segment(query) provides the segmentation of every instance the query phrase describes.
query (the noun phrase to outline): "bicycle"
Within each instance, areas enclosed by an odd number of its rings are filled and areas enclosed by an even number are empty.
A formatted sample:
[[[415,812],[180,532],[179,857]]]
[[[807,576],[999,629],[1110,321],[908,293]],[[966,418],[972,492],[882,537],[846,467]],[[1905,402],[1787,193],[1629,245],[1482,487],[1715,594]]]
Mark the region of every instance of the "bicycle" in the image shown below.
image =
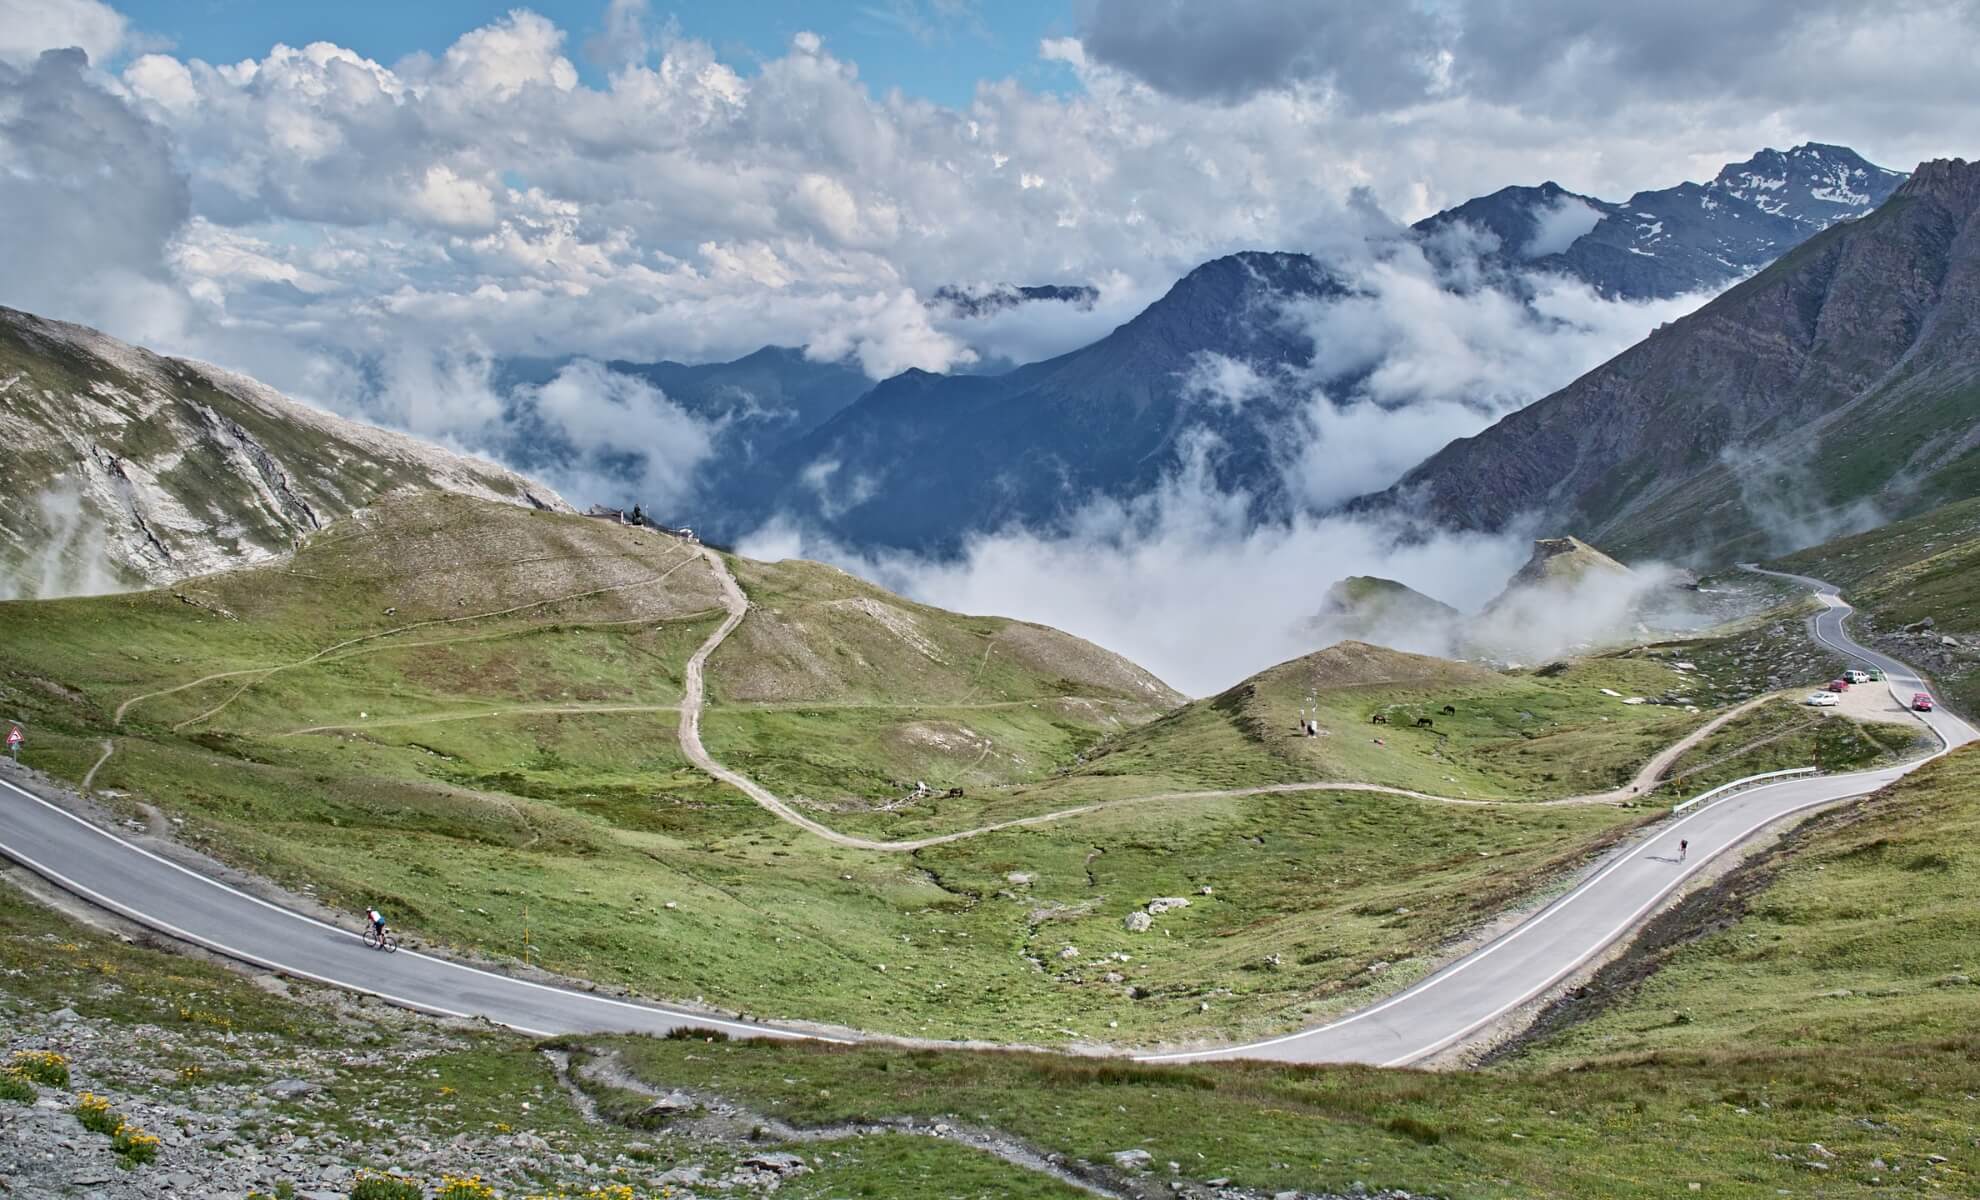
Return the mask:
[[[382,949],[388,953],[396,953],[399,948],[399,937],[388,929],[382,933],[367,923],[362,936],[366,946],[373,949]]]

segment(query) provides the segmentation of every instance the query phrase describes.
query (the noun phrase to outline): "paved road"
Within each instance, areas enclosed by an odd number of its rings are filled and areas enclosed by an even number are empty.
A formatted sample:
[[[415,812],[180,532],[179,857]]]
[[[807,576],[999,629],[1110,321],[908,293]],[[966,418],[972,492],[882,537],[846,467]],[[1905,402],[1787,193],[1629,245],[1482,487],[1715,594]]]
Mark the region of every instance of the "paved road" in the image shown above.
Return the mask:
[[[1713,860],[1781,818],[1871,793],[1921,765],[1922,760],[1880,770],[1797,779],[1738,792],[1690,811],[1617,850],[1582,883],[1504,935],[1392,997],[1311,1030],[1243,1045],[1202,1051],[1144,1056],[1150,1061],[1196,1061],[1219,1058],[1258,1058],[1306,1062],[1353,1062],[1395,1066],[1420,1061],[1458,1043],[1558,984],[1657,910],[1666,899]],[[1907,703],[1915,692],[1927,690],[1909,666],[1852,642],[1843,625],[1851,610],[1829,583],[1789,575],[1814,590],[1826,609],[1809,621],[1814,637],[1845,655],[1884,670],[1892,692]],[[1973,726],[1944,710],[1924,716],[1947,750],[1977,739]],[[1680,840],[1691,843],[1680,860]]]
[[[0,778],[0,853],[72,893],[148,927],[230,957],[297,977],[375,995],[409,1008],[445,1016],[482,1017],[541,1037],[570,1032],[633,1032],[659,1034],[684,1026],[717,1028],[738,1036],[799,1037],[808,1035],[656,1005],[641,1004],[526,981],[406,950],[391,955],[366,948],[355,919],[350,928],[340,928],[250,895],[162,857],[64,811],[5,778]]]
[[[592,1031],[662,1032],[685,1025],[712,1026],[741,1036],[808,1037],[800,1032],[546,986],[408,951],[389,956],[364,949],[357,934],[262,900],[160,857],[0,779],[0,852],[75,894],[173,937],[289,975],[377,995],[407,1007],[453,1016],[478,1016],[534,1034]],[[1634,926],[1707,862],[1783,816],[1867,793],[1903,775],[1911,766],[1753,788],[1690,812],[1617,852],[1585,882],[1496,940],[1388,1000],[1308,1031],[1247,1045],[1151,1058],[1158,1060],[1243,1057],[1398,1064],[1413,1062],[1455,1043],[1553,985]],[[1893,690],[1906,699],[1921,686],[1907,666],[1850,643],[1841,625],[1848,612],[1831,588],[1811,581],[1829,608],[1812,623],[1819,638],[1888,672]],[[1928,720],[1948,747],[1975,740],[1971,725],[1942,711]],[[1675,860],[1680,837],[1692,842],[1687,862]]]

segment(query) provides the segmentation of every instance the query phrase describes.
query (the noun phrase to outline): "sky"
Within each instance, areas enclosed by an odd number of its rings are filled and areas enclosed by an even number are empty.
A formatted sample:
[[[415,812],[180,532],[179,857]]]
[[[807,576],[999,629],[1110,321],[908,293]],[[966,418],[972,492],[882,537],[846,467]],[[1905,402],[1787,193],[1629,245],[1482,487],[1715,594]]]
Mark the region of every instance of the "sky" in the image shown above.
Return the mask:
[[[1550,179],[1603,197],[1703,177],[1765,145],[1841,141],[1888,165],[1959,151],[1980,110],[1980,73],[1970,70],[1980,0],[1894,0],[1873,12],[1846,0],[1735,4],[1688,0],[1638,9],[1587,0],[1420,0],[1377,8],[1331,0],[1016,0],[885,0],[667,4],[662,0],[289,4],[207,0],[0,0],[0,143],[13,169],[1,185],[17,210],[46,214],[47,228],[15,221],[0,238],[0,302],[89,322],[158,348],[215,357],[326,407],[390,411],[365,392],[409,356],[442,363],[513,354],[716,360],[775,343],[852,356],[872,377],[1064,351],[1127,317],[1202,260],[1238,249],[1323,250],[1370,221],[1405,222],[1506,184]],[[923,300],[938,286],[995,283],[1091,283],[1103,293],[1092,313],[984,346],[929,315]],[[446,412],[403,417],[412,428],[444,433]]]
[[[814,30],[860,69],[861,78],[878,94],[894,89],[952,107],[965,105],[980,79],[1013,77],[1047,90],[1071,86],[1074,77],[1063,65],[1040,61],[1036,49],[1041,38],[1069,35],[1076,25],[1072,5],[1052,0],[1002,0],[997,4],[926,3],[921,0],[747,0],[696,0],[651,5],[650,16],[707,42],[723,60],[741,67],[780,56],[798,31]],[[262,57],[276,43],[334,42],[384,64],[442,47],[516,7],[468,0],[341,0],[333,4],[272,4],[262,0],[133,0],[118,7],[139,31],[177,56],[222,63]],[[557,0],[527,6],[563,28],[579,46],[607,31],[606,8],[599,0]],[[605,78],[598,63],[582,55],[573,60],[585,82],[597,85]]]
[[[1048,357],[1101,337],[1206,259],[1243,249],[1310,251],[1354,273],[1354,303],[1324,316],[1331,337],[1356,340],[1400,389],[1370,405],[1315,398],[1327,465],[1351,457],[1395,474],[1445,440],[1552,389],[1700,301],[1628,307],[1542,281],[1538,305],[1445,278],[1419,257],[1369,249],[1405,222],[1510,184],[1551,181],[1607,199],[1715,174],[1722,164],[1808,140],[1848,144],[1886,167],[1974,152],[1980,121],[1980,0],[1675,0],[1633,7],[1604,0],[1217,0],[891,0],[667,4],[662,0],[285,4],[224,0],[0,0],[0,302],[241,370],[307,402],[471,450],[487,448],[518,409],[495,369],[509,355],[718,361],[773,343],[855,363],[872,378]],[[1086,522],[1090,542],[1041,547],[1022,529],[957,565],[885,564],[910,591],[1063,623],[1115,643],[1138,635],[1103,619],[1235,536],[1248,550],[1228,571],[1239,590],[1297,555],[1318,563],[1288,595],[1387,565],[1446,595],[1489,593],[1489,575],[1520,555],[1505,545],[1389,563],[1365,529],[1260,538],[1220,522],[1242,508],[1182,477]],[[708,463],[713,438],[664,397],[581,367],[530,401],[590,456],[552,482],[583,503],[599,494],[623,429],[651,431],[642,483],[659,495]],[[926,302],[937,287],[1000,283],[1093,285],[1092,308],[961,323]],[[996,586],[1014,544],[1113,573],[1087,593]],[[1202,612],[1179,607],[1139,622],[1195,681],[1214,678],[1219,649],[1189,646]],[[760,545],[808,546],[769,529]]]

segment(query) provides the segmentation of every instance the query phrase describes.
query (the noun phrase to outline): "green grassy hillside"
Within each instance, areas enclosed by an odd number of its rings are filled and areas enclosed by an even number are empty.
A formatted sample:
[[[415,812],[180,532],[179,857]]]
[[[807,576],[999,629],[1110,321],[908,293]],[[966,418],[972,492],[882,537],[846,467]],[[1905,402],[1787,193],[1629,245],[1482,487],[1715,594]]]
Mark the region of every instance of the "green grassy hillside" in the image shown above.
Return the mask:
[[[1628,697],[1662,695],[1672,677],[1666,666],[1617,656],[1578,660],[1540,671],[1504,672],[1348,641],[1274,667],[1213,698],[1196,702],[1138,730],[1116,736],[1090,754],[1079,776],[1160,775],[1179,783],[1219,787],[1313,779],[1361,780],[1439,795],[1514,800],[1543,799],[1603,791],[1627,783],[1644,761],[1706,719],[1704,714],[1655,705],[1622,703]],[[1301,714],[1319,722],[1319,736],[1301,735]]]
[[[166,1146],[157,1162],[113,1175],[139,1187],[177,1171],[210,1169],[265,1196],[319,1186],[313,1173],[276,1167],[307,1136],[311,1163],[410,1172],[432,1186],[447,1172],[483,1171],[490,1153],[508,1163],[488,1180],[504,1195],[580,1196],[601,1177],[632,1187],[639,1200],[667,1196],[666,1172],[693,1163],[720,1181],[750,1156],[781,1148],[771,1125],[825,1131],[797,1145],[812,1169],[784,1182],[776,1194],[795,1198],[906,1195],[1066,1198],[1082,1193],[933,1131],[983,1132],[1070,1163],[1120,1190],[1235,1187],[1344,1194],[1360,1183],[1464,1200],[1530,1197],[1642,1200],[1679,1194],[1761,1197],[1804,1195],[1962,1194],[1980,1163],[1972,1142],[1972,1023],[1926,1044],[1877,1040],[1848,1048],[1733,1047],[1455,1073],[1241,1064],[1162,1067],[1031,1054],[637,1038],[563,1039],[586,1111],[535,1044],[497,1031],[454,1027],[231,972],[81,927],[0,886],[0,1008],[12,1047],[66,1049],[69,1085],[32,1084],[34,1098],[69,1107],[84,1089],[106,1097],[141,1127],[164,1134],[195,1118],[217,1124]],[[668,1119],[634,1088],[687,1091],[689,1109]],[[82,1169],[110,1156],[95,1140],[77,1135],[63,1163]],[[914,1122],[917,1135],[835,1132],[841,1123]],[[268,1086],[299,1077],[322,1090],[299,1098],[269,1099]],[[624,1069],[610,1084],[582,1073],[595,1062]],[[1147,1168],[1116,1166],[1115,1154],[1139,1149]],[[0,1089],[0,1123],[20,1110]]]
[[[878,839],[970,834],[913,852],[841,848],[784,822],[688,766],[675,739],[685,662],[722,621],[722,579],[694,548],[652,531],[441,496],[391,500],[310,540],[290,561],[141,594],[7,606],[0,627],[0,701],[30,722],[29,762],[73,782],[97,765],[94,787],[133,820],[158,809],[190,843],[349,910],[376,900],[418,939],[511,959],[529,953],[553,969],[730,1009],[920,1035],[1145,1044],[1278,1031],[1421,975],[1460,935],[1557,879],[1644,815],[1610,805],[1539,807],[1527,801],[1610,788],[1710,713],[1622,701],[1673,687],[1669,663],[1619,655],[1509,674],[1349,644],[1272,669],[1222,696],[1162,713],[1175,695],[1126,661],[1052,629],[916,606],[825,566],[725,560],[751,602],[746,619],[708,663],[707,747],[831,828]],[[1362,781],[1509,804],[1469,806],[1362,791],[1299,788],[1314,781]],[[1126,917],[1165,895],[1192,899],[1145,934],[1128,932]],[[981,825],[1070,811],[1049,823],[974,833]],[[1298,736],[1300,710],[1319,715],[1324,737]]]

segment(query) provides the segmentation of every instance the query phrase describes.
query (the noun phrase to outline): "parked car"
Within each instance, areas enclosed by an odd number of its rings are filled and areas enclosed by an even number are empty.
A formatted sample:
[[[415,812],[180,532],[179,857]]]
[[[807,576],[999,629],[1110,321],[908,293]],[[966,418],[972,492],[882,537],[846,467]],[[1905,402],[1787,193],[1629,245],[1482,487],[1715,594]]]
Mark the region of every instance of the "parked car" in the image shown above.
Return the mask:
[[[1837,678],[1829,682],[1826,686],[1826,690],[1835,693],[1841,693],[1845,692],[1849,689],[1850,685],[1848,680],[1841,678]]]
[[[1818,691],[1808,696],[1804,702],[1806,705],[1820,707],[1830,707],[1839,705],[1839,696],[1832,692],[1826,691]]]
[[[1934,700],[1929,694],[1918,693],[1913,696],[1910,707],[1916,712],[1930,712],[1934,710]]]
[[[1859,685],[1866,684],[1872,681],[1872,677],[1867,671],[1853,669],[1845,672],[1842,677],[1849,683],[1853,685]]]

